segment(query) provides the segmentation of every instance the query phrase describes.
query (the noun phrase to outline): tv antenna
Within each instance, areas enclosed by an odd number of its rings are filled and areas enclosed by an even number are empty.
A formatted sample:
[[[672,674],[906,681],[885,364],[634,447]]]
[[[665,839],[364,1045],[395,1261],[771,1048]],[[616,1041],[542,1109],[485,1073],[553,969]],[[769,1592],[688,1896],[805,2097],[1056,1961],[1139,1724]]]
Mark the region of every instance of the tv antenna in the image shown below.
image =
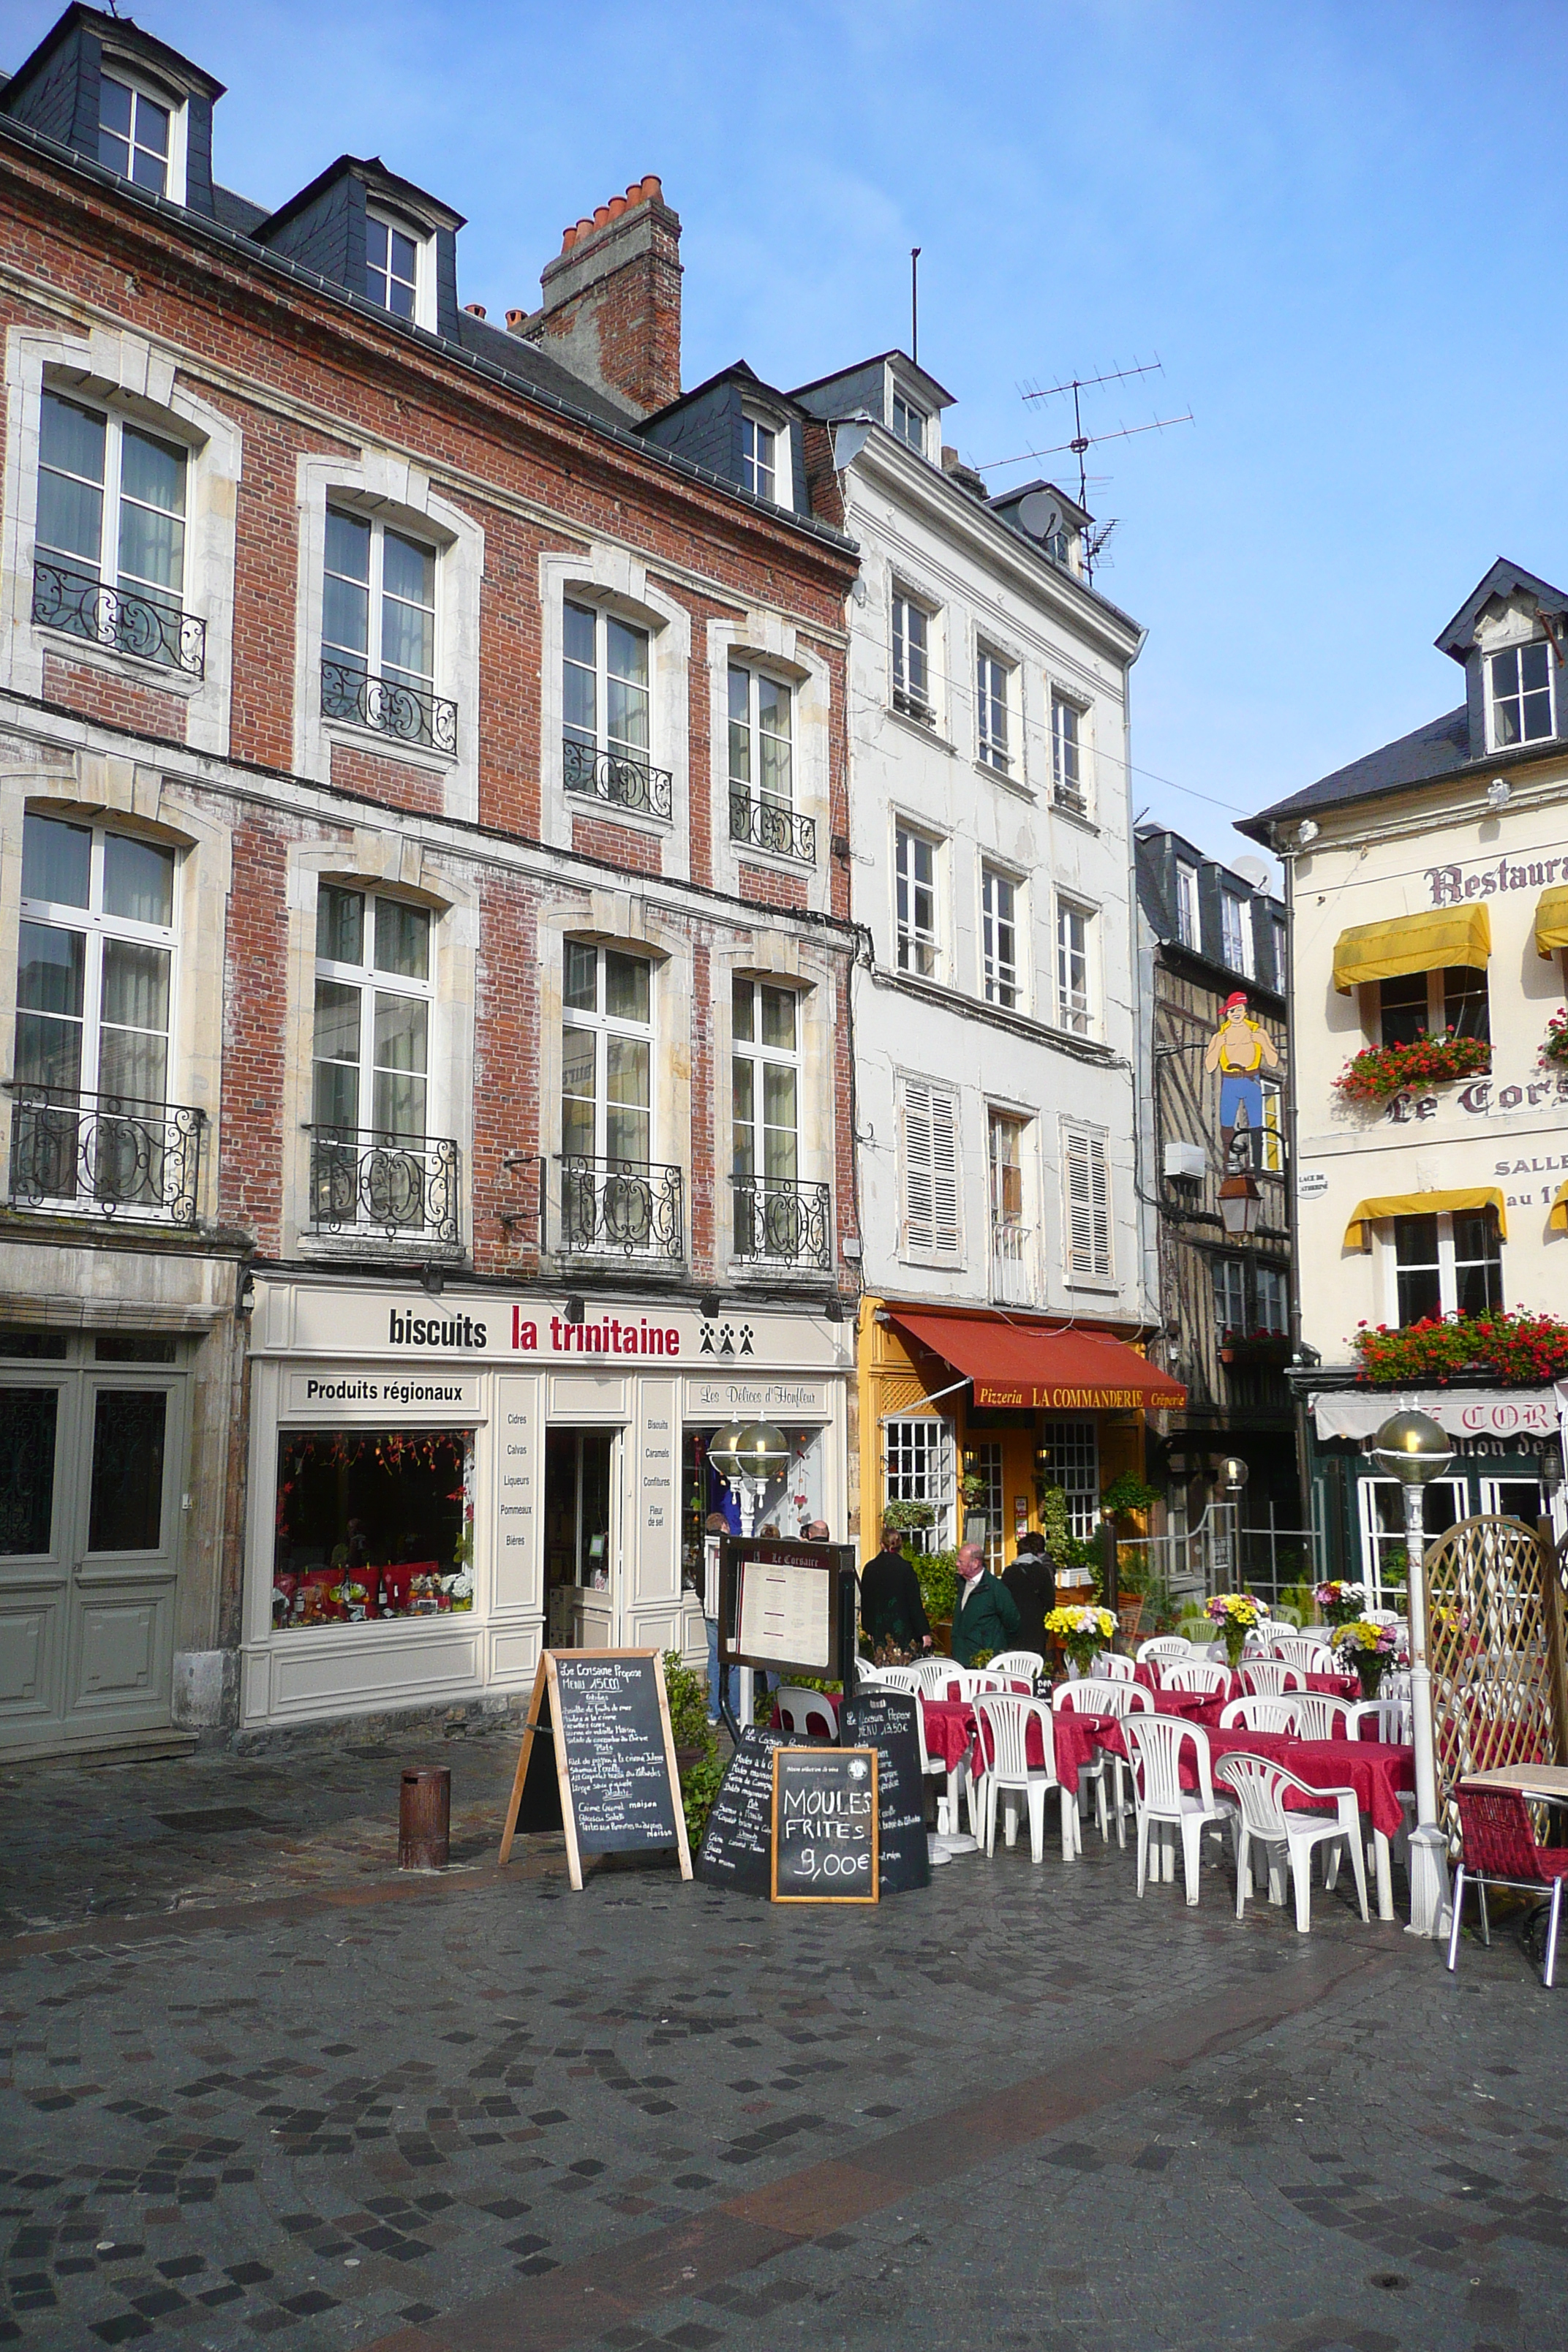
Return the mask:
[[[1073,401],[1074,434],[1068,442],[1034,450],[976,469],[984,473],[1024,461],[1069,451],[1079,460],[1079,505],[1087,504],[1087,470],[1085,461],[1088,450],[1100,443],[1194,422],[1191,412],[1131,427],[1121,426],[1100,433],[1084,433],[1081,412],[1081,394],[1085,391],[1163,372],[1163,363],[1157,357],[1154,362],[1105,373],[1089,379],[1068,379],[1051,387],[1026,387],[1022,394],[1026,402],[1043,401],[1070,394]]]

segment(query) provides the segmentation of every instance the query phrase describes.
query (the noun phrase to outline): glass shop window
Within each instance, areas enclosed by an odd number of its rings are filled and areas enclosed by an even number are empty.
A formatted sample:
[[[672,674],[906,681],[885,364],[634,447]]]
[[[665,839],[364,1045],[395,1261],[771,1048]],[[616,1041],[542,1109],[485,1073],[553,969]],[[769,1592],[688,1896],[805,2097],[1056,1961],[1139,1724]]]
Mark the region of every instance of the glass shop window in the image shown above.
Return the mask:
[[[282,1431],[279,1440],[272,1609],[274,1628],[296,1629],[391,1618],[428,1618],[472,1609],[473,1440],[471,1431],[388,1430]]]

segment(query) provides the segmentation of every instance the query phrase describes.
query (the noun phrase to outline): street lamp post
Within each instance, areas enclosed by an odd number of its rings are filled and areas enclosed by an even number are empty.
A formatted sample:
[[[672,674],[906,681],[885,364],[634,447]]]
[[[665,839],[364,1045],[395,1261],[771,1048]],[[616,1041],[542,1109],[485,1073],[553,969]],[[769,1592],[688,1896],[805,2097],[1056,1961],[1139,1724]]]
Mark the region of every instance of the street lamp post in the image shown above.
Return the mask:
[[[1424,1500],[1426,1485],[1447,1468],[1454,1456],[1446,1434],[1432,1418],[1417,1411],[1393,1414],[1378,1430],[1373,1441],[1373,1456],[1402,1485],[1406,1543],[1411,1691],[1417,1824],[1409,1840],[1410,1932],[1428,1937],[1447,1935],[1451,1914],[1447,1839],[1438,1821],[1431,1681],[1426,1654],[1426,1619],[1424,1566]]]
[[[1227,1498],[1220,1507],[1226,1512],[1226,1533],[1218,1539],[1224,1553],[1215,1561],[1216,1589],[1239,1590],[1240,1558],[1238,1520],[1240,1497],[1249,1477],[1248,1465],[1243,1458],[1234,1455],[1223,1458],[1218,1466],[1216,1483]],[[1223,1588],[1218,1580],[1224,1577]]]

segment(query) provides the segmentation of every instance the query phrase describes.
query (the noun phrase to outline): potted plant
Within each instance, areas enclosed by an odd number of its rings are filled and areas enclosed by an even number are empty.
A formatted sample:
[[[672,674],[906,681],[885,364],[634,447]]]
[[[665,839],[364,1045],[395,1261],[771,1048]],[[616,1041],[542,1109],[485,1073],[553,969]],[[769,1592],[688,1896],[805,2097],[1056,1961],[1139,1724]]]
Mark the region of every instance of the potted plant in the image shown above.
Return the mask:
[[[1561,1008],[1549,1017],[1546,1035],[1541,1045],[1539,1058],[1542,1064],[1559,1068],[1568,1068],[1568,1009]]]
[[[1451,1083],[1491,1070],[1490,1041],[1459,1036],[1450,1030],[1441,1034],[1431,1033],[1405,1045],[1368,1046],[1350,1058],[1332,1083],[1343,1100],[1363,1107],[1379,1106],[1409,1089]]]
[[[693,1847],[699,1843],[722,1777],[723,1768],[718,1753],[717,1735],[709,1722],[706,1675],[685,1664],[678,1651],[670,1650],[663,1654],[665,1683],[688,1833]]]
[[[913,1562],[933,1641],[939,1647],[951,1645],[952,1619],[956,1606],[958,1581],[956,1549],[915,1555]]]
[[[1452,1314],[1398,1328],[1360,1325],[1349,1342],[1359,1362],[1359,1377],[1369,1385],[1407,1387],[1444,1385],[1456,1379],[1480,1371],[1509,1386],[1549,1385],[1568,1376],[1568,1321],[1550,1314],[1499,1307],[1479,1315]]]
[[[934,1526],[936,1518],[936,1506],[925,1501],[899,1499],[888,1502],[883,1508],[882,1522],[883,1528],[890,1528],[902,1534],[925,1530]]]
[[[1341,1627],[1358,1618],[1368,1598],[1365,1584],[1340,1580],[1330,1580],[1312,1587],[1312,1597],[1323,1621],[1332,1627]]]
[[[1384,1673],[1395,1663],[1399,1641],[1394,1626],[1376,1624],[1363,1618],[1354,1618],[1340,1625],[1333,1637],[1335,1648],[1359,1675],[1364,1699],[1376,1698]]]
[[[1265,1603],[1249,1593],[1230,1593],[1213,1596],[1205,1604],[1205,1614],[1219,1629],[1226,1646],[1227,1660],[1233,1671],[1238,1666],[1247,1638],[1269,1612]]]

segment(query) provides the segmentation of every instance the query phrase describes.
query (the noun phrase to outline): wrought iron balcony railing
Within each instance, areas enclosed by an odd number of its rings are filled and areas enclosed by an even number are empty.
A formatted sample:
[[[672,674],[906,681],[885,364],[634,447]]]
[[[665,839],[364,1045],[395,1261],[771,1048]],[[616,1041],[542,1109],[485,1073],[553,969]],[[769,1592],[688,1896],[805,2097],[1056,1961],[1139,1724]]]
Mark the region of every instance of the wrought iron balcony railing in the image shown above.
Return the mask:
[[[612,1255],[679,1262],[685,1257],[684,1178],[680,1167],[629,1160],[562,1154],[559,1249],[570,1255]]]
[[[323,656],[321,666],[321,711],[324,718],[346,720],[401,741],[419,745],[456,757],[458,750],[458,706],[455,702],[398,679],[373,676],[351,663]]]
[[[153,1103],[16,1081],[6,1087],[13,1102],[10,1177],[12,1204],[110,1217],[121,1212],[191,1229],[197,1222],[200,1155],[206,1114],[196,1108]]]
[[[177,604],[155,596],[134,593],[72,566],[39,557],[34,565],[32,619],[37,625],[58,629],[81,640],[142,657],[200,679],[205,676],[205,622],[184,613]]]
[[[925,726],[935,729],[935,711],[923,691],[896,685],[893,690],[893,707],[898,712]]]
[[[382,1133],[312,1125],[306,1129],[310,1139],[310,1209],[312,1230],[335,1234],[378,1228],[387,1240],[414,1240],[454,1246],[460,1242],[460,1153],[455,1140],[439,1138],[393,1138]]]
[[[731,1175],[735,1252],[740,1259],[830,1271],[833,1261],[829,1185],[749,1174]]]
[[[816,842],[816,819],[799,814],[784,805],[752,795],[746,787],[731,784],[730,792],[730,828],[731,840],[815,866]]]
[[[991,1230],[992,1297],[999,1303],[1016,1305],[1032,1304],[1033,1286],[1033,1228],[1006,1216],[993,1216]]]
[[[672,772],[618,752],[602,750],[567,737],[563,743],[564,789],[569,792],[589,794],[607,803],[635,813],[668,819],[672,816],[673,793]]]

